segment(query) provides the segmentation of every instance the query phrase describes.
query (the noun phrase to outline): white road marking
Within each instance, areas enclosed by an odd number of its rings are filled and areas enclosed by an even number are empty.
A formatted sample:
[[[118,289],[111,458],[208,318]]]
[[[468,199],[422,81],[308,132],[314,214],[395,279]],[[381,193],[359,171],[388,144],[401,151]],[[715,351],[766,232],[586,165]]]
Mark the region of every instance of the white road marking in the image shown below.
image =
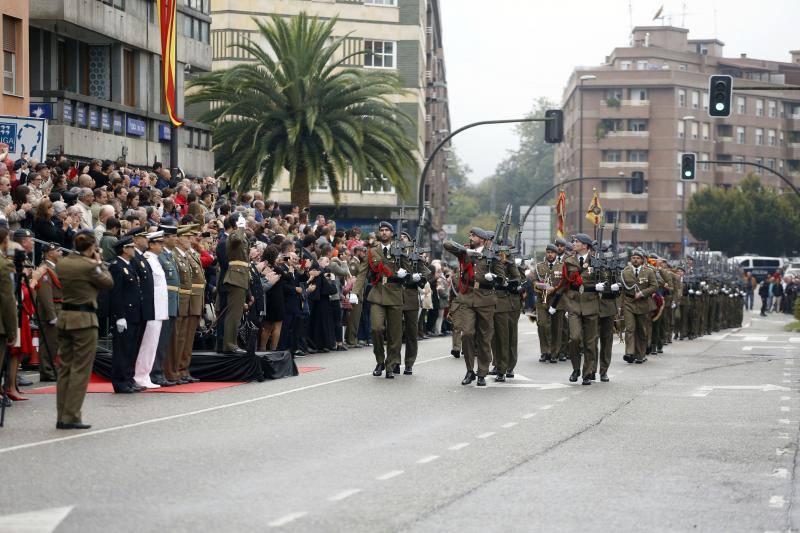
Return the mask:
[[[788,340],[788,342],[793,343],[800,343],[800,337],[790,337]]]
[[[769,507],[774,508],[782,508],[785,504],[786,502],[783,496],[777,495],[771,497],[769,503]]]
[[[515,374],[514,380],[517,381],[521,380],[522,381],[532,381],[531,378],[529,378],[520,374]]]
[[[784,412],[788,412],[790,411],[790,407],[786,406],[781,406],[780,409],[780,411]]]
[[[522,415],[522,418],[525,419],[529,419],[535,416],[537,414],[535,413],[529,413]]]
[[[485,439],[490,437],[496,434],[495,432],[486,432],[477,436],[476,438],[481,439]]]
[[[566,397],[563,397],[556,400],[558,402],[563,402],[568,400],[570,398]]]
[[[783,383],[789,383],[793,382],[789,379],[785,379],[787,380],[782,380]]]
[[[56,530],[59,525],[69,514],[75,508],[73,506],[44,509],[35,511],[0,516],[0,532],[5,533],[50,533]]]
[[[725,386],[703,386],[691,395],[697,397],[705,397],[712,393],[715,390],[757,390],[762,392],[779,391],[787,391],[792,390],[786,387],[769,384],[763,385],[747,385]],[[790,380],[783,380],[784,384]]]
[[[462,442],[449,447],[448,449],[452,451],[457,451],[462,449],[470,445],[470,443],[466,442]]]
[[[778,438],[785,439],[791,439],[791,435],[790,437],[789,433],[780,433],[778,436]]]
[[[361,489],[350,489],[341,492],[335,495],[328,498],[328,501],[334,502],[341,501],[351,496],[361,492]]]
[[[771,475],[773,477],[780,478],[784,478],[782,479],[788,478],[788,470],[785,468],[776,468]]]
[[[777,421],[781,424],[783,424],[788,425],[792,423],[789,419],[780,419]]]
[[[790,401],[791,399],[791,397],[789,396],[781,396],[781,401]]]
[[[376,477],[376,480],[385,481],[403,474],[405,472],[402,470],[394,470],[389,472],[388,472],[380,476]]]
[[[436,460],[441,457],[438,455],[432,455],[421,458],[417,462],[417,464],[426,464],[432,462]]]
[[[268,526],[274,528],[281,527],[293,521],[303,517],[307,515],[307,512],[295,512],[284,516],[269,523],[268,522]]]
[[[754,349],[765,350],[781,349],[786,350],[794,350],[795,348],[788,346],[744,346],[740,349],[743,351],[753,351]],[[773,341],[777,343],[782,344],[784,343],[781,341]]]
[[[552,408],[553,406],[552,404],[548,404],[540,407],[540,410],[548,410]]]
[[[792,374],[787,372],[784,372],[783,375],[783,377],[791,377]]]
[[[84,438],[167,421],[198,415],[262,401],[295,393],[344,382],[372,375],[372,373],[368,372],[299,387],[257,397],[178,414],[155,418],[127,424],[89,431],[68,436],[50,439],[12,446],[0,449],[0,454],[37,447],[49,444]],[[452,359],[452,355],[448,355],[416,362],[415,366],[445,359]]]
[[[749,335],[745,335],[741,340],[745,342],[767,342],[768,340],[768,336]]]
[[[781,456],[785,455],[790,451],[785,448],[776,448],[776,454],[777,456]]]
[[[506,382],[504,383],[487,383],[489,387],[508,388],[534,388],[542,390],[548,390],[565,388],[569,388],[571,386],[566,384],[558,383],[541,384],[531,383],[512,383]]]
[[[507,429],[513,427],[517,425],[517,422],[510,422],[503,424],[501,427],[505,429]]]

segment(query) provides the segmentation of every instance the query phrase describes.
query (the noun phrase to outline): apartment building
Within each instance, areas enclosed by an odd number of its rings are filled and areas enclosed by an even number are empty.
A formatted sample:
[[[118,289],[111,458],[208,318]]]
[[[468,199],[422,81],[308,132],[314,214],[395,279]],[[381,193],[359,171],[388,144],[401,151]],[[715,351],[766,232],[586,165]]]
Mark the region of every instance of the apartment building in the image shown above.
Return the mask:
[[[252,59],[245,51],[231,46],[251,40],[264,46],[252,17],[291,16],[304,11],[323,20],[338,17],[334,37],[346,36],[339,58],[360,52],[372,52],[353,56],[349,65],[369,69],[391,69],[399,75],[407,93],[396,98],[397,106],[415,121],[409,132],[419,149],[420,169],[424,162],[424,158],[449,131],[450,127],[445,66],[442,43],[442,28],[438,0],[213,0],[211,38],[213,49],[213,69],[224,69]],[[400,205],[410,206],[406,213],[416,217],[418,175],[408,175],[411,197],[401,198],[389,183],[373,186],[363,186],[350,174],[341,183],[341,205],[336,207],[326,186],[312,190],[311,202],[316,211],[336,216],[345,226],[360,225],[368,227],[375,226],[380,219],[396,216]],[[439,153],[433,163],[425,187],[425,199],[430,202],[434,227],[440,228],[446,217],[447,195],[446,153]],[[287,174],[272,191],[270,199],[286,203],[290,201],[289,178]]]
[[[800,184],[800,90],[736,90],[736,85],[749,87],[800,86],[800,51],[789,51],[787,61],[754,59],[744,55],[734,58],[723,57],[724,42],[714,39],[688,39],[689,30],[670,26],[634,27],[629,47],[615,48],[602,65],[575,68],[564,91],[565,141],[556,151],[556,182],[581,175],[580,164],[583,160],[583,176],[597,178],[567,186],[567,228],[571,232],[592,230],[591,224],[584,216],[595,188],[599,192],[609,223],[619,222],[621,243],[642,246],[675,256],[680,253],[684,206],[701,186],[731,187],[753,171],[769,186],[786,187],[777,176],[740,164],[745,161],[762,164]],[[713,118],[708,115],[708,79],[711,74],[728,74],[734,77],[733,113],[728,118]],[[698,164],[696,183],[682,183],[679,178],[679,159],[682,152],[696,153]],[[631,195],[629,182],[602,180],[609,177],[638,175],[646,180],[645,194]],[[696,241],[686,232],[689,247]],[[721,164],[702,163],[711,160],[725,161]]]
[[[60,149],[70,157],[85,160],[95,158],[116,160],[123,157],[130,165],[150,166],[156,159],[171,167],[170,154],[171,127],[162,94],[160,30],[155,0],[30,0],[30,75],[31,99],[49,120],[48,145],[51,150]],[[187,117],[184,108],[185,77],[211,69],[210,18],[210,0],[179,0],[177,10],[177,114],[187,122],[179,130],[178,164],[189,175],[210,175],[213,171],[210,128]]]
[[[28,52],[26,43],[28,39],[28,3],[15,0],[0,0],[0,13],[2,17],[2,25],[0,25],[0,41],[3,47],[3,84],[0,96],[0,115],[21,116],[27,116],[29,100],[28,65]]]

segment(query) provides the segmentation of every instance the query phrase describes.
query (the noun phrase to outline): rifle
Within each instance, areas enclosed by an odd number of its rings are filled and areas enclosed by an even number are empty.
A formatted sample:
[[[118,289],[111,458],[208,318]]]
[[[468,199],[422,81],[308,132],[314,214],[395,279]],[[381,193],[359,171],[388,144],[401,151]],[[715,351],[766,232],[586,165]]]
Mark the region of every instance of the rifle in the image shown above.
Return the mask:
[[[397,221],[395,237],[390,247],[390,252],[394,259],[396,260],[405,255],[405,245],[400,240],[400,236],[403,231],[403,224],[405,212],[404,207],[401,207]]]
[[[511,204],[507,204],[503,217],[502,216],[498,222],[493,237],[483,253],[491,270],[491,267],[493,262],[498,259],[501,252],[509,252],[509,247],[502,244],[502,234],[505,221],[508,216],[510,219],[510,213],[512,208]]]
[[[431,252],[430,248],[425,248],[421,247],[422,237],[422,229],[424,224],[426,211],[423,209],[416,229],[414,241],[412,242],[413,247],[410,256],[412,264],[412,272],[418,272],[417,267],[422,254]]]

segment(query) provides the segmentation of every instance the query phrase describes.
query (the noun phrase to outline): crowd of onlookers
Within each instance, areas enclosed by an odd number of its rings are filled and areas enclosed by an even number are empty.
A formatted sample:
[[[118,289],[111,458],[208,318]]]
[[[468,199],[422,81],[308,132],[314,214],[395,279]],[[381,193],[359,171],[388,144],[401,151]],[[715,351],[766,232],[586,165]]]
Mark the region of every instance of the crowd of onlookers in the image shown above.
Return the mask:
[[[756,286],[752,285],[751,294],[756,291],[762,302],[760,316],[767,316],[767,313],[780,313],[793,314],[795,310],[795,303],[800,285],[800,281],[794,276],[789,274],[785,275],[779,270],[774,273],[766,277],[761,283]],[[750,298],[749,309],[753,310],[752,300]],[[755,279],[750,276],[749,279]]]

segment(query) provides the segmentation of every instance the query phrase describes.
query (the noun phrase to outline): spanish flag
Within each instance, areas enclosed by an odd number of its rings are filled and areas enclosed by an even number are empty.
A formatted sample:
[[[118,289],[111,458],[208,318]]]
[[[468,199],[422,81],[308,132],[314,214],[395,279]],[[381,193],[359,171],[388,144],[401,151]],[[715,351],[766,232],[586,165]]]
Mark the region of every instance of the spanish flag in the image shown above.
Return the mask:
[[[160,30],[162,57],[162,80],[163,94],[166,104],[166,108],[171,122],[175,127],[179,127],[184,123],[177,116],[176,61],[176,14],[177,0],[157,0]]]
[[[592,200],[586,214],[586,218],[591,221],[596,228],[599,225],[603,218],[603,210],[599,200],[599,196],[595,188]]]
[[[564,229],[565,225],[566,203],[566,198],[565,191],[562,187],[555,208],[557,219],[557,230],[556,235],[563,238],[565,233]]]

